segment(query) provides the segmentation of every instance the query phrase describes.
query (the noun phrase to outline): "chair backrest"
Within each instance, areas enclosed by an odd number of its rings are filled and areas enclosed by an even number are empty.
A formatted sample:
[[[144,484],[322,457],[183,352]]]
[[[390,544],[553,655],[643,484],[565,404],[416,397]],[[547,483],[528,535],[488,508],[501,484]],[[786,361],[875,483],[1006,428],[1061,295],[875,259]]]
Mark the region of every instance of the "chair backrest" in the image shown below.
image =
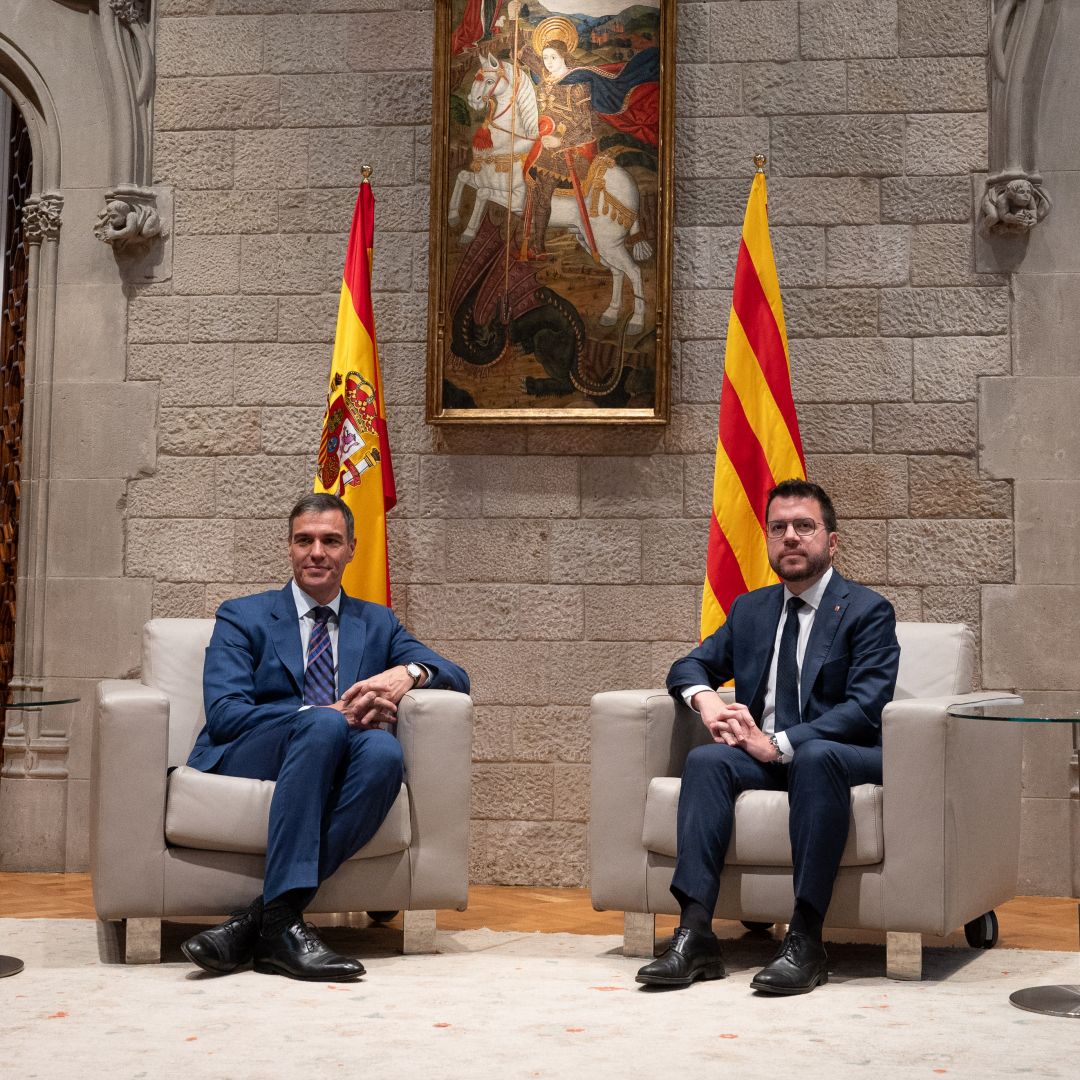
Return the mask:
[[[144,627],[142,646],[142,682],[164,692],[170,700],[169,741],[169,766],[185,764],[204,721],[202,678],[205,653],[214,625],[214,619],[190,619],[169,618],[149,620]]]
[[[974,634],[964,623],[897,622],[896,631],[901,651],[896,689],[894,698],[935,697],[971,691],[975,652]]]

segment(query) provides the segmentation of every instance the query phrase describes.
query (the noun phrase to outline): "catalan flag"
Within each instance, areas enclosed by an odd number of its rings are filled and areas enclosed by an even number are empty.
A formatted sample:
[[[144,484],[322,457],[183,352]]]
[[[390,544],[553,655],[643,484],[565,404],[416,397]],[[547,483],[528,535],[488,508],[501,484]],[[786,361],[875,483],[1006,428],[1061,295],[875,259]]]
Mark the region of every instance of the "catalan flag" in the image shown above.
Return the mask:
[[[379,367],[371,291],[374,214],[374,198],[366,175],[360,187],[348,242],[329,383],[314,490],[341,496],[355,516],[357,543],[356,554],[343,574],[343,587],[350,596],[389,605],[390,595],[386,524],[386,513],[397,503],[385,416],[384,398]]]
[[[788,345],[780,291],[768,230],[766,180],[760,169],[754,178],[747,205],[734,280],[719,411],[719,435],[716,450],[712,508],[700,629],[702,640],[722,625],[736,596],[778,580],[769,565],[764,526],[768,490],[784,479],[806,477],[804,457],[791,388]]]

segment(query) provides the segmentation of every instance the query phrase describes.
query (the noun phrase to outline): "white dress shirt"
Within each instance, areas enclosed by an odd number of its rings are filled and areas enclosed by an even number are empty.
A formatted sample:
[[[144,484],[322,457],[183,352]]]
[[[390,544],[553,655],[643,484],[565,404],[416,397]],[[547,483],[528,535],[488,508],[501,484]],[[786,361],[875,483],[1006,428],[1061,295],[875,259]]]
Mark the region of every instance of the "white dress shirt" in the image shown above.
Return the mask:
[[[775,732],[775,697],[779,644],[786,618],[787,602],[795,595],[785,586],[783,592],[783,603],[775,634],[763,708],[760,724],[761,730],[768,735],[775,734],[777,745],[781,752],[780,762],[789,763],[794,755],[794,748],[784,731]],[[796,649],[796,657],[799,673],[799,697],[801,702],[801,671],[806,650],[818,608],[833,571],[830,566],[819,580],[798,596],[804,603],[798,613],[799,627]],[[712,688],[702,683],[684,689],[681,696],[692,709],[692,700],[695,694]]]

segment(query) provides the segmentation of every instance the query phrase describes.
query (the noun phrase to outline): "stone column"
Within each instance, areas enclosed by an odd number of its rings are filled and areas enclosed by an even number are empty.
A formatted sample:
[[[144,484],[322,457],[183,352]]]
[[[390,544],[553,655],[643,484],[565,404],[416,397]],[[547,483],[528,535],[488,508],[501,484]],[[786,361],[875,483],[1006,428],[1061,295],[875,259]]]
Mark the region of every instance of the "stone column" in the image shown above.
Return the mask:
[[[14,700],[33,700],[42,698],[45,612],[46,545],[37,541],[47,535],[52,365],[58,254],[63,198],[57,191],[31,195],[24,208],[24,233],[30,246],[27,322],[21,505],[18,562],[15,669],[10,692]],[[15,710],[9,711],[3,747],[2,779],[0,783],[0,821],[4,822],[1,858],[5,869],[22,869],[44,865],[63,865],[68,740],[66,731],[47,710]]]

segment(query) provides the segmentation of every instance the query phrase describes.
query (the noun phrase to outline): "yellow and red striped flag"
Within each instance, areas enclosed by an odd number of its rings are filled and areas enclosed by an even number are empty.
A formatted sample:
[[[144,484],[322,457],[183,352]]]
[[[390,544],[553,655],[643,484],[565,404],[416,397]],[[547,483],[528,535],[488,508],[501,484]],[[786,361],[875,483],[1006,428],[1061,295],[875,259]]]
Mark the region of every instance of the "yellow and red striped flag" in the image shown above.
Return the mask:
[[[737,595],[779,580],[769,566],[764,524],[768,490],[784,479],[806,477],[805,462],[791,388],[788,345],[780,291],[768,230],[766,180],[760,169],[754,178],[745,213],[728,326],[723,383],[721,392],[706,575],[703,593],[700,630],[702,640],[722,625]]]
[[[343,576],[343,587],[350,596],[389,605],[390,594],[386,523],[386,514],[397,502],[387,429],[372,304],[371,284],[374,220],[374,199],[366,174],[358,195],[347,248],[327,398],[314,491],[340,495],[355,515],[357,550]]]

